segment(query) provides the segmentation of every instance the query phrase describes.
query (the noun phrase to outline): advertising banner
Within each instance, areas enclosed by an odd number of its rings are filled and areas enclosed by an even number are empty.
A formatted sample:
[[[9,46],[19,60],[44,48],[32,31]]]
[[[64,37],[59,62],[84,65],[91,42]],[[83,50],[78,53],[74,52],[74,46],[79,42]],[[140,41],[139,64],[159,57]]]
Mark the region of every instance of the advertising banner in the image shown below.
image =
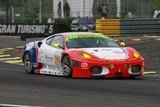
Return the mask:
[[[6,23],[8,24],[4,23],[0,23],[0,35],[43,35],[48,34],[46,35],[53,34],[56,32],[57,32],[55,28],[56,25],[50,24],[16,24],[10,23],[12,24]]]

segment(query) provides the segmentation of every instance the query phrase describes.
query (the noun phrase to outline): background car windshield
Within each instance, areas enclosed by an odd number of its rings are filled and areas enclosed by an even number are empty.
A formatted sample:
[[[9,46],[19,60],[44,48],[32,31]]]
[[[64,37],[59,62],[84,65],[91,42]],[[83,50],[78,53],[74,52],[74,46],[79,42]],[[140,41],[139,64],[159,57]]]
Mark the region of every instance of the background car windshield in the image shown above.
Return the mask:
[[[86,18],[85,20],[87,24],[94,24],[94,21],[90,18]]]
[[[98,48],[103,47],[118,47],[118,45],[111,40],[107,38],[100,38],[96,37],[98,38],[92,37],[94,38],[80,38],[70,39],[68,40],[66,45],[67,45],[68,48],[95,48],[100,47]]]
[[[87,24],[85,20],[81,19],[79,21],[80,26],[81,25],[86,25]]]

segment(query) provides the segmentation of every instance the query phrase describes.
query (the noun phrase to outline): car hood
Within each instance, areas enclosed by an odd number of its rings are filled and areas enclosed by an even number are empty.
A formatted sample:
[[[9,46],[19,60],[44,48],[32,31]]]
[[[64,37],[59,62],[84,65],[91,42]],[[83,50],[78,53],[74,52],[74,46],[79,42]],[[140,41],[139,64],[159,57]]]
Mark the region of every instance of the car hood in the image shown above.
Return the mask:
[[[112,60],[117,59],[127,59],[128,57],[126,50],[122,48],[83,48],[82,50],[86,52],[99,58],[105,60],[110,59],[114,59]]]

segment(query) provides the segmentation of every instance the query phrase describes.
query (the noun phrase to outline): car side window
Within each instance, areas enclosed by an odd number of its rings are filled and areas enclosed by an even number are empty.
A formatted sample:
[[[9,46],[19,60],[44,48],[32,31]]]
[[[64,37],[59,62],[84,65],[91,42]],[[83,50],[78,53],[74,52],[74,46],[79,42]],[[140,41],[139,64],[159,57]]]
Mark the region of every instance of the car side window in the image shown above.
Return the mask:
[[[52,38],[53,37],[50,38],[46,40],[46,44],[50,45]]]
[[[72,25],[77,25],[78,24],[76,19],[75,18],[72,22]]]
[[[54,36],[50,42],[50,44],[49,45],[53,47],[54,44],[58,44],[60,47],[64,47],[64,43],[63,36],[59,35],[55,35],[57,36]]]

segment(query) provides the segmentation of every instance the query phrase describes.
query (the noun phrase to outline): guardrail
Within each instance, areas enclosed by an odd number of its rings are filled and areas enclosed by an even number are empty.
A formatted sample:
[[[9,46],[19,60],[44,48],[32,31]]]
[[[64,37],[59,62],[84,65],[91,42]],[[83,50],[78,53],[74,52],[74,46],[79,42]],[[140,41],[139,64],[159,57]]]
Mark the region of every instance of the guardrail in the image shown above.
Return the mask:
[[[117,36],[124,35],[133,35],[137,34],[135,35],[150,34],[160,34],[160,20],[151,19],[137,20],[127,20],[111,19],[97,19],[96,22],[96,32],[98,32],[102,33],[106,35],[113,35]]]

